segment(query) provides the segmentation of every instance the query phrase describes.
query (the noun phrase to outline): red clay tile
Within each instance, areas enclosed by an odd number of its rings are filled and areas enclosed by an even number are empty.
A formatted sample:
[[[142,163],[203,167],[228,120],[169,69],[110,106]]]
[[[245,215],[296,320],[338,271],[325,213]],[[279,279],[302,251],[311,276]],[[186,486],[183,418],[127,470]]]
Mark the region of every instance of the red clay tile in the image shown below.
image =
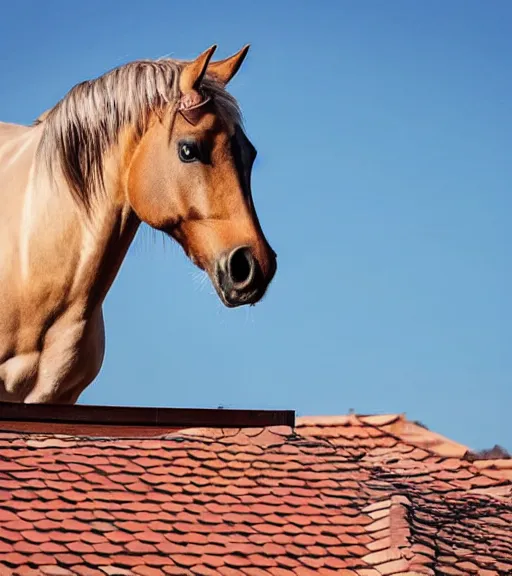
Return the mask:
[[[217,568],[217,572],[223,576],[240,576],[240,571],[234,569],[227,566],[221,566]]]
[[[41,545],[32,543],[24,540],[19,541],[14,543],[9,548],[21,553],[28,554],[38,553],[41,549]]]
[[[31,509],[28,510],[25,510],[18,512],[17,517],[27,521],[32,522],[43,520],[45,520],[45,513]],[[0,523],[2,520],[2,514],[10,512],[7,510],[2,510],[0,507]]]
[[[9,542],[16,542],[24,539],[20,532],[16,531],[9,530],[0,525],[0,540],[3,540]]]
[[[23,565],[25,566],[20,566],[16,568],[16,576],[42,576],[39,569],[35,570],[27,565]],[[0,576],[12,576],[12,571],[4,568],[0,568]]]
[[[325,566],[331,568],[336,569],[340,569],[347,568],[347,564],[345,559],[333,554],[329,554],[324,558],[324,562]]]
[[[0,508],[0,523],[6,523],[12,521],[17,521],[19,515],[16,514],[9,510],[5,508]]]
[[[71,519],[65,519],[62,523],[61,529],[66,531],[75,532],[87,532],[91,529],[89,525],[82,522]]]
[[[47,532],[31,530],[26,530],[21,533],[24,539],[30,542],[40,544],[51,541]]]
[[[212,562],[214,566],[220,560],[216,557],[203,557],[195,556],[183,554],[177,554],[173,556],[173,560],[175,564],[184,567],[190,567],[200,563],[208,565]]]
[[[133,533],[139,532],[143,532],[145,530],[145,526],[143,523],[139,522],[130,521],[126,521],[124,522],[119,522],[117,523],[118,527],[125,531]]]
[[[202,433],[200,438],[170,436],[161,440],[130,439],[110,440],[103,444],[74,438],[72,442],[41,436],[31,440],[10,434],[8,442],[16,443],[16,450],[1,449],[2,456],[23,467],[13,471],[13,478],[0,481],[0,576],[4,555],[23,550],[34,556],[36,549],[55,556],[59,568],[83,575],[85,569],[113,576],[114,564],[127,573],[194,574],[294,575],[312,573],[328,576],[339,571],[347,576],[378,576],[369,568],[361,568],[361,557],[391,549],[390,530],[401,535],[400,550],[414,559],[409,567],[431,565],[433,557],[424,552],[439,548],[438,562],[462,571],[460,554],[468,561],[472,546],[483,552],[477,557],[506,573],[510,569],[505,560],[494,559],[485,541],[496,550],[511,539],[505,530],[512,491],[503,492],[505,511],[495,506],[492,495],[479,495],[480,500],[470,500],[468,489],[493,490],[499,468],[472,466],[456,458],[444,459],[426,449],[426,441],[418,448],[411,444],[416,429],[399,417],[361,420],[354,416],[309,428],[318,438],[306,438],[299,420],[297,441],[289,442],[285,436],[266,431],[228,432]],[[387,513],[397,491],[406,495],[401,516]],[[437,542],[436,515],[443,519],[451,535]],[[53,462],[34,456],[34,452],[55,441],[52,451]],[[464,512],[469,502],[483,512],[481,521]],[[391,437],[385,426],[403,426],[408,438],[404,443],[395,428]],[[394,571],[393,557],[386,553],[380,566]],[[258,437],[271,439],[272,450],[259,443]],[[419,549],[430,537],[433,548]],[[447,495],[457,495],[457,500],[446,502]],[[466,522],[463,530],[457,530],[458,522]],[[25,540],[18,528],[32,536]],[[8,437],[0,431],[0,443]],[[12,531],[6,523],[16,522]],[[414,514],[405,513],[412,506]]]
[[[207,535],[198,533],[191,532],[191,533],[187,535],[186,539],[187,543],[201,545],[205,545],[210,541]],[[220,536],[221,540],[221,542],[224,542],[224,538]],[[213,537],[216,535],[212,534],[211,536]]]
[[[104,572],[92,567],[83,565],[77,565],[72,567],[73,573],[82,576],[105,576],[105,572]]]
[[[294,569],[294,573],[298,576],[317,576],[317,572],[318,573],[316,569],[311,569],[304,566],[299,566]]]
[[[29,530],[32,528],[32,524],[23,520],[15,519],[3,522],[3,525],[6,529],[14,531],[20,531]]]
[[[9,552],[0,554],[0,566],[10,567],[13,566],[19,566],[27,564],[27,557],[16,552]]]
[[[133,533],[116,530],[105,533],[105,537],[110,541],[114,543],[123,543],[132,541],[135,537]]]
[[[138,554],[142,554],[153,553],[157,551],[157,550],[153,544],[143,543],[145,542],[140,542],[136,540],[131,540],[133,541],[127,543],[125,547],[130,552]]]
[[[106,535],[111,533],[109,532],[102,534],[98,534],[94,532],[88,532],[84,531],[80,536],[80,539],[90,544],[94,545],[98,543],[104,542],[108,541]]]
[[[119,553],[123,551],[123,547],[118,545],[114,545],[108,542],[102,542],[94,544],[94,551],[97,553],[107,555],[113,555]]]
[[[60,528],[60,524],[58,522],[48,519],[41,519],[37,518],[37,519],[34,523],[34,528],[43,531],[47,531]],[[39,514],[37,512],[36,516]],[[32,522],[34,519],[32,517]],[[29,519],[25,517],[25,519]]]
[[[134,534],[135,539],[142,542],[151,543],[156,543],[164,541],[164,537],[161,533],[153,532],[148,530],[144,532],[138,532]]]
[[[70,566],[74,565],[79,564],[82,562],[81,557],[75,554],[67,553],[62,553],[55,556],[59,564],[69,565]]]
[[[132,569],[134,573],[143,576],[161,576],[161,571],[158,569],[142,565],[141,566],[137,566]]]
[[[215,555],[219,555],[221,556],[227,553],[235,551],[235,545],[229,547],[229,549],[222,545],[213,544],[199,545],[188,543],[187,548],[190,552],[194,552],[198,554]]]
[[[143,565],[159,567],[161,568],[166,565],[175,565],[171,557],[157,553],[158,554],[146,554],[141,557]]]
[[[283,546],[273,543],[265,543],[262,547],[262,551],[264,555],[271,556],[279,556],[285,554],[286,554],[286,550]]]
[[[57,566],[41,566],[40,569],[42,574],[46,576],[73,576],[73,574],[70,570]]]
[[[78,464],[70,463],[69,465],[69,469],[73,472],[75,472],[80,475],[86,474],[86,473],[95,471],[94,470],[94,469],[89,466],[84,465],[82,464]]]
[[[313,569],[318,569],[322,567],[324,565],[325,561],[323,558],[319,557],[303,556],[301,559],[303,564]]]
[[[38,565],[48,565],[57,564],[55,557],[42,553],[36,553],[29,556],[28,560],[31,564]]]
[[[183,568],[175,566],[164,566],[163,569],[164,573],[173,576],[188,576],[189,573],[183,571]]]
[[[87,500],[87,496],[85,494],[78,492],[70,490],[68,490],[61,493],[60,497],[66,501],[78,503]]]
[[[168,555],[172,557],[176,554],[180,554],[185,553],[188,551],[186,546],[172,542],[167,541],[163,541],[163,542],[156,544],[157,551],[163,554]]]
[[[269,572],[256,567],[245,567],[240,570],[240,572],[248,576],[268,576]]]

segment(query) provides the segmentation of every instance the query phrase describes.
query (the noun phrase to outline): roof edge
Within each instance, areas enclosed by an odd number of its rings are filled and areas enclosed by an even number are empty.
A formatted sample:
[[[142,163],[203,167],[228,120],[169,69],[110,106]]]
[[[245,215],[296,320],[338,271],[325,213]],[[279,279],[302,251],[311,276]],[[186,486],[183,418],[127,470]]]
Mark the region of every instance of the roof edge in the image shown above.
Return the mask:
[[[133,430],[138,429],[226,428],[261,428],[273,426],[295,426],[295,410],[249,410],[227,409],[189,408],[131,407],[84,405],[30,404],[0,402],[0,430],[12,430],[14,425],[30,433],[31,423],[35,431],[40,431],[43,424],[50,432],[52,425],[71,425],[82,428],[84,435],[88,433],[87,427],[95,428],[99,426],[114,427],[128,427]]]

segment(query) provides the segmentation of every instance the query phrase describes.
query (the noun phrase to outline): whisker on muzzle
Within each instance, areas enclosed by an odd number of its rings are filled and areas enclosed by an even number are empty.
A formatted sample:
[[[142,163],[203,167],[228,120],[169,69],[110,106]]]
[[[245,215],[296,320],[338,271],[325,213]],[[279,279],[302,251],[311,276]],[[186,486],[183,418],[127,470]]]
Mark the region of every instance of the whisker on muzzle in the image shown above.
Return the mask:
[[[251,306],[250,306],[245,308],[245,324],[254,324],[255,322],[255,318],[253,308],[255,307]]]
[[[198,291],[203,291],[208,284],[209,280],[209,276],[205,271],[196,269],[190,272],[193,280],[194,289]]]

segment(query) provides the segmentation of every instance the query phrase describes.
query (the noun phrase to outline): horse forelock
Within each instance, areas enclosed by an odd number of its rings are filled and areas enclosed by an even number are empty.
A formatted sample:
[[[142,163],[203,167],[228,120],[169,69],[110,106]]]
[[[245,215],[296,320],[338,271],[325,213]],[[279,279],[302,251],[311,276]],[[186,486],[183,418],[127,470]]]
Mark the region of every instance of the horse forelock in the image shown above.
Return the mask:
[[[36,121],[36,125],[43,124],[43,132],[37,156],[52,171],[58,163],[72,195],[87,211],[90,207],[93,197],[104,189],[104,154],[117,143],[121,132],[127,126],[134,126],[136,138],[142,137],[148,127],[148,122],[152,112],[159,115],[169,107],[177,109],[180,97],[179,78],[183,65],[181,61],[166,58],[158,60],[139,60],[120,66],[93,80],[83,82],[73,87],[57,105],[42,114]],[[201,90],[205,97],[213,101],[217,111],[227,122],[242,124],[241,112],[235,99],[214,79],[207,75],[203,79]]]

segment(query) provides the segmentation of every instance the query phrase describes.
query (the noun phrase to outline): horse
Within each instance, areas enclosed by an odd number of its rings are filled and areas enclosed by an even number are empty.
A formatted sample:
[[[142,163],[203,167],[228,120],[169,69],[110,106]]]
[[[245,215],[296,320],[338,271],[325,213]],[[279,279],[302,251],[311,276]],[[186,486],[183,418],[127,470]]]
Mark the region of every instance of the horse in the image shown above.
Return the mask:
[[[206,272],[223,304],[229,308],[259,303],[276,273],[277,257],[263,233],[252,198],[251,176],[256,150],[246,134],[237,100],[225,89],[247,56],[249,45],[224,60],[212,60],[216,44],[192,60],[162,59],[132,61],[73,87],[61,100],[30,125],[0,123],[0,402],[73,404],[101,371],[105,350],[105,332],[102,305],[142,221],[177,242],[194,265]]]

